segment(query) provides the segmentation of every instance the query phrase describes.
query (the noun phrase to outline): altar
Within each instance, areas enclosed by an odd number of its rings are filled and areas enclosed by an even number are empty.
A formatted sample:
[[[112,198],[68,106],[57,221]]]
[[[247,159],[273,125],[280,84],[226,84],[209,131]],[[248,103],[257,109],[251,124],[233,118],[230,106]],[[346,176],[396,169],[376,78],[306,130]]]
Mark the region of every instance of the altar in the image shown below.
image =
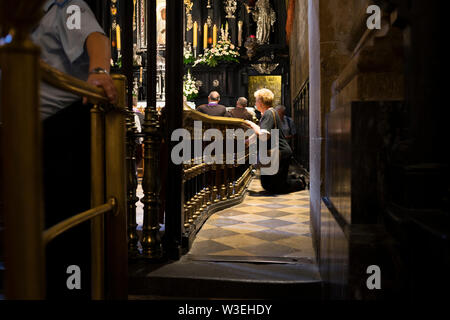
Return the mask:
[[[289,59],[285,33],[286,17],[286,2],[275,0],[238,1],[232,0],[184,0],[185,13],[183,22],[184,30],[184,94],[190,106],[194,107],[207,102],[207,97],[211,91],[218,91],[221,96],[221,104],[233,108],[238,97],[247,97],[250,102],[249,107],[253,107],[253,92],[267,84],[269,78],[276,79],[276,85],[271,87],[277,98],[277,104],[283,104],[289,109],[290,94],[289,89]],[[133,27],[134,35],[133,84],[132,93],[139,109],[145,108],[148,66],[147,51],[147,14],[146,16],[147,0],[134,0],[134,22]],[[165,107],[166,82],[165,77],[165,26],[166,0],[157,0],[157,38],[156,85],[158,109]]]

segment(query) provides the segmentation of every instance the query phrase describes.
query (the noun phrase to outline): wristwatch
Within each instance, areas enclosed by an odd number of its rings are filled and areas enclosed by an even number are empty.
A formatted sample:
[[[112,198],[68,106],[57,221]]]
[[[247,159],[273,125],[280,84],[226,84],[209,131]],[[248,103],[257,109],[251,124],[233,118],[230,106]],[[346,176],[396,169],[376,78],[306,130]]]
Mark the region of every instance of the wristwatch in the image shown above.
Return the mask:
[[[96,68],[95,68],[88,73],[91,74],[105,74],[109,75],[109,72],[105,69],[98,67]]]

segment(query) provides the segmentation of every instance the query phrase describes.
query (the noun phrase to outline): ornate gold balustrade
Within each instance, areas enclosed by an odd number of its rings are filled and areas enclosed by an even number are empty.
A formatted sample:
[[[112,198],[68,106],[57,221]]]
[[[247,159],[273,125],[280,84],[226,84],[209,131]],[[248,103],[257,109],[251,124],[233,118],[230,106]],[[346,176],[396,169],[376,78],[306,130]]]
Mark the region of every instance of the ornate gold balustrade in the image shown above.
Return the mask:
[[[131,257],[142,257],[152,259],[158,259],[164,256],[159,229],[159,216],[161,209],[161,184],[165,186],[164,179],[171,177],[170,173],[165,174],[165,170],[160,170],[160,165],[165,168],[164,161],[172,161],[166,158],[160,163],[161,138],[165,136],[169,138],[169,134],[163,135],[164,128],[160,128],[155,116],[152,121],[148,121],[144,134],[136,134],[131,120],[128,124],[129,139],[128,166],[129,171],[128,178],[128,236],[129,252]],[[185,161],[182,165],[182,198],[177,195],[166,195],[166,201],[182,201],[182,213],[179,221],[182,226],[182,245],[185,253],[188,250],[197,232],[209,216],[214,212],[236,204],[242,200],[251,177],[252,169],[248,162],[248,146],[243,154],[237,154],[237,138],[233,136],[234,151],[230,154],[223,153],[224,163],[206,163],[202,157]],[[183,115],[183,127],[194,137],[194,121],[201,121],[202,125],[201,133],[197,132],[202,138],[205,131],[212,128],[220,130],[225,138],[227,129],[250,129],[245,121],[239,119],[209,116],[184,106]],[[144,137],[145,150],[144,159],[144,177],[142,183],[144,191],[144,219],[141,238],[138,236],[136,218],[136,191],[137,183],[134,153],[136,137]],[[202,155],[207,143],[201,141]],[[139,238],[143,250],[138,250]],[[193,150],[195,141],[191,140]],[[174,213],[165,211],[165,215]],[[226,157],[232,160],[225,162]]]
[[[15,4],[2,0],[0,4],[0,12],[8,6],[9,18],[1,14],[3,23],[0,31],[10,30],[14,35],[12,43],[0,47],[0,66],[1,74],[0,97],[2,129],[2,185],[9,186],[3,190],[4,211],[5,291],[6,299],[45,299],[45,246],[57,236],[85,221],[91,221],[92,264],[91,269],[92,279],[91,290],[93,299],[114,298],[127,298],[126,204],[125,139],[126,92],[124,76],[114,75],[113,80],[118,92],[119,102],[114,106],[110,106],[103,90],[62,73],[39,61],[39,48],[28,39],[29,30],[39,21],[41,1],[29,5],[25,1],[15,0]],[[59,88],[88,99],[94,106],[91,111],[91,173],[91,209],[61,222],[47,230],[43,228],[44,214],[43,210],[42,151],[41,122],[39,108],[39,84],[41,79]]]
[[[170,133],[164,134],[164,119],[161,119],[161,128],[155,115],[146,114],[146,118],[150,118],[145,127],[144,133],[138,135],[130,118],[128,125],[128,151],[127,156],[128,166],[128,240],[130,257],[158,260],[164,256],[160,233],[160,211],[166,209],[160,199],[165,190],[162,190],[161,185],[165,185],[164,180],[171,175],[160,167],[166,167],[164,162],[173,160],[160,158],[160,150],[164,150],[165,141],[161,144],[161,138],[170,139]],[[188,250],[197,232],[209,216],[214,212],[236,204],[242,201],[251,177],[252,167],[248,162],[249,156],[249,150],[246,145],[244,154],[237,154],[237,138],[233,137],[234,151],[230,154],[225,154],[226,149],[224,144],[223,164],[213,163],[205,163],[201,156],[182,163],[182,198],[178,195],[165,195],[166,201],[178,201],[182,199],[182,213],[179,221],[182,226],[182,244],[184,252]],[[184,106],[183,113],[183,126],[194,138],[194,121],[201,121],[202,129],[200,133],[202,138],[205,131],[212,128],[220,130],[225,138],[227,129],[241,129],[246,130],[250,128],[244,120],[231,118],[209,116]],[[144,160],[144,175],[142,183],[144,194],[142,201],[144,205],[144,214],[142,234],[138,235],[136,217],[136,201],[137,175],[135,157],[135,142],[138,137],[144,138],[145,149]],[[201,142],[202,154],[208,142]],[[225,163],[227,157],[233,160]],[[195,150],[191,139],[192,146],[191,151]],[[165,215],[174,213],[165,211]],[[142,250],[138,250],[140,241]]]
[[[252,166],[248,163],[249,153],[248,146],[245,146],[245,153],[241,155],[237,154],[237,136],[232,137],[233,152],[226,149],[226,129],[240,129],[244,131],[250,128],[244,120],[232,118],[209,116],[186,107],[184,111],[184,128],[188,130],[191,136],[195,136],[194,121],[200,121],[202,125],[201,136],[203,137],[205,131],[209,129],[218,129],[224,137],[222,163],[205,163],[205,159],[192,158],[190,162],[183,165],[184,215],[183,225],[184,229],[183,236],[183,241],[185,249],[189,248],[197,232],[209,216],[214,212],[239,203],[242,199],[251,177]],[[205,148],[210,142],[202,142],[202,155]]]

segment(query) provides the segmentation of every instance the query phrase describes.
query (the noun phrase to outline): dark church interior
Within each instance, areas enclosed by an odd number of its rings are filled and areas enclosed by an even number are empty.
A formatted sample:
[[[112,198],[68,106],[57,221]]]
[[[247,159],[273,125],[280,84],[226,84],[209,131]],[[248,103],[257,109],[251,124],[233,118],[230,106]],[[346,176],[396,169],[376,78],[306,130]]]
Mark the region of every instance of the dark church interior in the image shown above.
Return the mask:
[[[274,301],[290,301],[301,306],[302,301],[407,301],[447,300],[450,283],[450,183],[446,133],[449,113],[443,94],[446,81],[442,81],[446,14],[442,1],[396,0],[90,0],[44,1],[0,0],[0,300],[114,300],[179,301],[172,313],[187,316],[203,310],[188,309],[188,301],[232,300],[247,306],[252,300],[265,301],[253,311],[240,308],[240,314],[276,316],[262,306]],[[238,134],[251,129],[257,140],[264,129],[276,129],[291,152],[287,161],[282,155],[277,175],[267,177],[260,157],[252,154],[251,139]],[[289,179],[302,183],[302,187],[284,192],[276,192],[281,171]],[[231,140],[231,145],[213,149],[214,161],[204,160],[212,145]],[[222,107],[223,116],[206,112]]]

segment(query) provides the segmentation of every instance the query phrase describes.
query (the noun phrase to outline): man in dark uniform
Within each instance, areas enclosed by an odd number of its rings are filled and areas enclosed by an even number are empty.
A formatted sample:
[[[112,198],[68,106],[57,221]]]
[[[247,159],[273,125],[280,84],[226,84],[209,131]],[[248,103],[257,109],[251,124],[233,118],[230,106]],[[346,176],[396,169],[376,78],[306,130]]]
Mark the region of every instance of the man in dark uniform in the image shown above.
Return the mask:
[[[208,104],[200,105],[196,110],[211,116],[217,116],[228,117],[230,116],[228,112],[227,111],[225,106],[219,104],[220,99],[220,95],[217,91],[213,91],[209,94],[208,99]]]
[[[230,113],[233,118],[239,118],[245,120],[253,121],[253,117],[246,109],[248,102],[246,98],[245,97],[241,97],[237,100],[236,105],[236,106],[232,111],[231,109]]]

